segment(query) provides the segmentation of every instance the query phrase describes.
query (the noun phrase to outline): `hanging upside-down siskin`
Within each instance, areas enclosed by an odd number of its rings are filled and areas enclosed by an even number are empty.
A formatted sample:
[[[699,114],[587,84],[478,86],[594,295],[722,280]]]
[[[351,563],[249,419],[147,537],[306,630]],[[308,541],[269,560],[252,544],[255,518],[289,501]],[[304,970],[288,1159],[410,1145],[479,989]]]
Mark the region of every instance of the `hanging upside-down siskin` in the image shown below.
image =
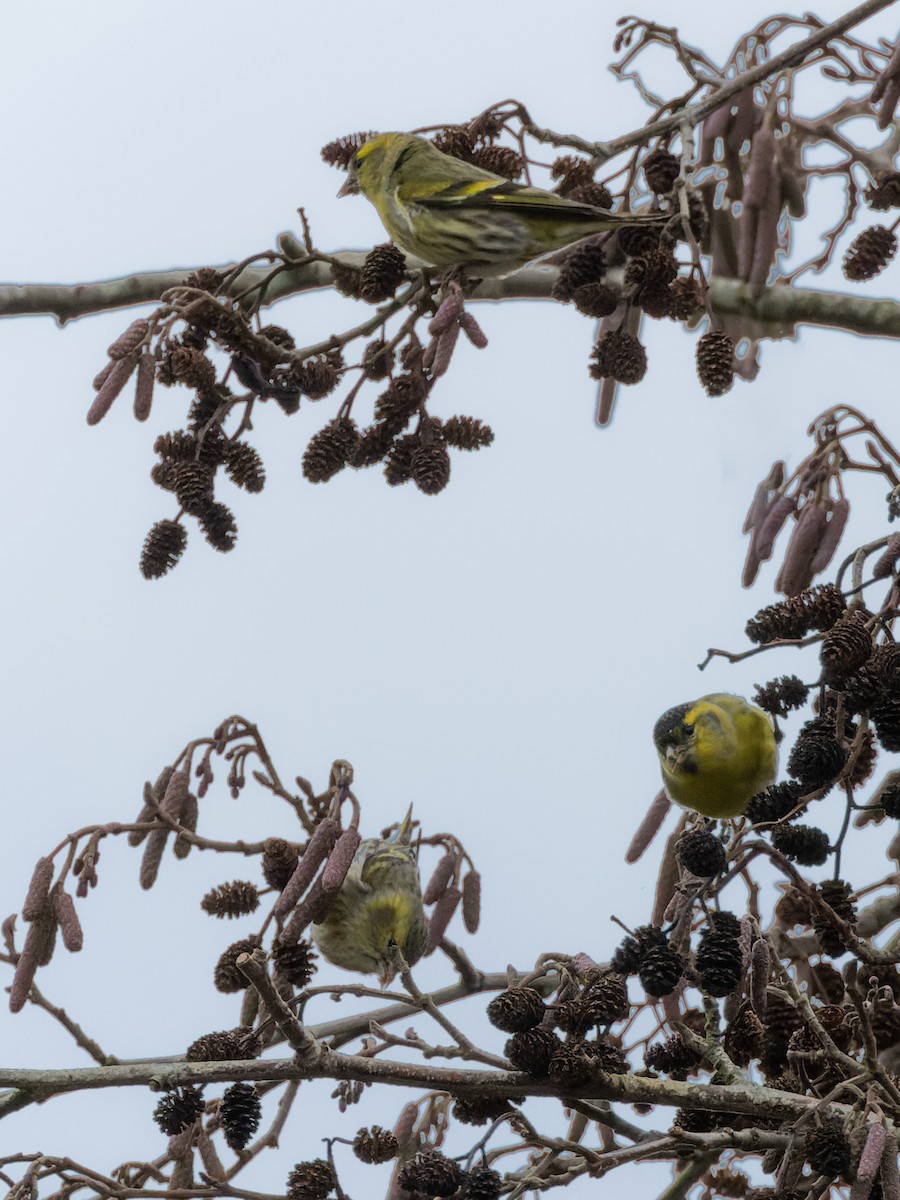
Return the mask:
[[[427,942],[427,920],[424,910],[415,850],[409,845],[412,829],[412,807],[388,839],[367,839],[360,843],[348,873],[328,914],[312,931],[317,946],[328,961],[347,970],[379,975],[382,986],[386,986],[400,969],[414,964],[423,955]]]
[[[390,237],[399,247],[434,267],[467,266],[478,276],[501,275],[590,235],[628,225],[649,225],[670,219],[662,213],[637,214],[617,213],[568,199],[545,189],[517,184],[491,172],[443,153],[425,138],[397,133],[384,133],[363,144],[349,163],[349,177],[337,195],[362,194],[374,205]]]
[[[671,800],[684,807],[714,818],[736,817],[744,812],[751,797],[774,781],[777,769],[777,750],[772,724],[765,712],[739,696],[727,694],[711,694],[694,701],[671,708],[654,725],[653,737],[659,757],[666,790]]]

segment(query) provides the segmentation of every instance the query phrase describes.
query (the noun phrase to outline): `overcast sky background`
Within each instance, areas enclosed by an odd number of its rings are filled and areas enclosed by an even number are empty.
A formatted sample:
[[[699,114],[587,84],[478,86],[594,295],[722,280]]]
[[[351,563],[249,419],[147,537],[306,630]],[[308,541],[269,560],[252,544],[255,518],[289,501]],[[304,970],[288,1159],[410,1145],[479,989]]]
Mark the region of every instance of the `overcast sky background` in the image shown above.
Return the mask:
[[[765,345],[759,381],[710,400],[695,381],[693,336],[668,321],[645,326],[650,370],[640,387],[622,390],[613,427],[598,430],[586,365],[593,325],[570,307],[527,302],[477,307],[489,348],[462,346],[433,396],[436,414],[472,413],[493,425],[496,444],[476,455],[454,454],[451,486],[438,497],[387,487],[376,469],[312,487],[299,472],[305,441],[335,413],[336,396],[287,419],[272,405],[259,409],[251,441],[264,457],[269,482],[259,497],[221,485],[238,518],[239,544],[227,557],[209,549],[191,525],[186,559],[162,582],[145,583],[136,567],[145,532],[175,504],[149,482],[154,437],[184,423],[187,395],[159,388],[150,422],[137,426],[125,395],[97,429],[84,423],[106,347],[138,312],[84,319],[61,331],[47,318],[0,321],[6,421],[2,472],[5,846],[1,916],[19,907],[34,861],[77,827],[136,816],[143,781],[233,711],[259,724],[285,780],[302,773],[322,788],[334,757],[352,760],[367,834],[400,817],[411,800],[426,832],[452,830],[484,873],[484,922],[476,939],[458,934],[480,968],[527,967],[547,949],[607,956],[620,938],[609,913],[632,925],[649,918],[659,849],[629,869],[622,854],[660,782],[649,731],[664,708],[712,690],[743,691],[785,669],[815,678],[813,656],[695,668],[709,645],[744,648],[744,621],[771,598],[771,567],[751,594],[741,592],[742,519],[756,483],[777,456],[793,465],[807,452],[806,424],[837,401],[860,403],[895,436],[895,346],[805,329],[799,341]],[[607,73],[618,8],[584,3],[549,16],[544,6],[390,4],[92,3],[76,6],[37,1],[4,9],[1,149],[8,177],[0,201],[0,269],[10,282],[87,281],[149,269],[224,263],[270,246],[303,204],[322,249],[367,248],[385,236],[366,201],[334,199],[342,178],[318,157],[324,142],[361,128],[401,129],[466,119],[503,97],[521,98],[539,124],[603,138],[627,132],[646,118],[638,93]],[[224,946],[252,929],[252,920],[224,925],[201,914],[197,901],[212,884],[249,874],[243,861],[167,858],[152,893],[137,886],[138,854],[113,839],[104,843],[99,888],[80,906],[87,944],[79,957],[59,952],[37,983],[118,1057],[178,1054],[199,1034],[237,1024],[236,1003],[211,989],[211,968]],[[5,1121],[2,1151],[42,1149],[103,1169],[164,1150],[149,1093],[135,1089],[55,1101]],[[292,1163],[319,1155],[324,1132],[351,1136],[367,1120],[390,1126],[406,1094],[369,1095],[340,1118],[324,1085],[305,1085],[283,1143],[241,1181],[277,1193]],[[757,0],[736,8],[650,2],[639,8],[722,60],[745,27],[771,10]],[[200,831],[220,838],[297,834],[288,811],[254,790],[231,802],[222,775],[202,806]],[[49,1017],[34,1010],[12,1017],[0,1011],[0,1062],[30,1067],[90,1064]],[[364,306],[321,292],[279,305],[270,316],[305,344],[364,319]],[[848,548],[884,532],[884,483],[856,476]],[[357,1196],[377,1194],[387,1171],[346,1161],[344,1183]],[[820,187],[805,248],[837,213],[837,188]],[[673,95],[682,80],[656,56],[652,85]],[[429,987],[451,981],[452,971],[432,959],[419,973]],[[613,1176],[570,1194],[620,1195]],[[893,295],[897,268],[869,287],[869,295]],[[650,1190],[665,1172],[641,1167],[632,1177]],[[895,38],[891,12],[869,28]],[[843,11],[830,0],[815,10],[826,21]],[[834,272],[805,286],[843,286]],[[464,1128],[454,1152],[477,1140]],[[312,1020],[334,1012],[324,999]]]

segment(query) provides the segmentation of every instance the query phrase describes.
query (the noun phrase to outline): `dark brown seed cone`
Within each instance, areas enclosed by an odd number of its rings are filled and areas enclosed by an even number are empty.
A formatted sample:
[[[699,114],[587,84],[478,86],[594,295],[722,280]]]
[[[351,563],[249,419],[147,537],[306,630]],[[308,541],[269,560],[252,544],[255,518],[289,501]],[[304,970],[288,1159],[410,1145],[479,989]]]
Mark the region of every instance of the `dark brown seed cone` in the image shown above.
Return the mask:
[[[623,330],[609,330],[601,336],[592,351],[589,370],[592,377],[597,380],[609,377],[624,385],[636,384],[644,377],[647,367],[646,352],[638,339]]]
[[[326,1200],[334,1188],[335,1178],[333,1168],[323,1158],[310,1161],[297,1163],[288,1176],[287,1183],[287,1200]]]
[[[779,639],[802,638],[812,631],[824,631],[832,627],[847,608],[841,592],[831,583],[809,589],[788,600],[762,608],[747,624],[746,633],[749,640],[757,644],[763,644]]]
[[[536,1076],[545,1076],[548,1072],[550,1060],[561,1043],[559,1039],[552,1029],[545,1025],[540,1025],[514,1034],[507,1042],[504,1049],[505,1054],[515,1068]]]
[[[878,275],[894,257],[897,249],[897,239],[891,231],[882,225],[875,225],[865,230],[857,236],[851,244],[844,258],[842,269],[845,277],[852,282],[868,281]]]
[[[290,349],[295,349],[295,340],[288,330],[276,324],[268,324],[260,328],[259,332],[260,336],[264,337],[278,346]]]
[[[554,1014],[556,1026],[565,1033],[580,1037],[587,1033],[592,1024],[591,1015],[581,998],[574,998],[561,1002],[556,1008]]]
[[[209,505],[199,517],[199,525],[209,544],[218,551],[225,553],[233,549],[237,539],[237,529],[235,517],[231,510],[223,503],[216,502]]]
[[[845,984],[842,974],[828,962],[820,961],[811,965],[812,978],[810,986],[811,995],[831,1005],[838,1005],[842,1003],[845,991]]]
[[[494,1121],[505,1114],[515,1110],[515,1105],[522,1102],[522,1097],[507,1099],[489,1095],[481,1096],[472,1094],[464,1097],[456,1097],[451,1111],[454,1118],[461,1123],[476,1126],[481,1126]]]
[[[576,1040],[570,1040],[558,1047],[551,1058],[548,1068],[548,1075],[553,1082],[564,1088],[578,1088],[589,1082],[595,1073],[593,1060],[588,1044]]]
[[[297,845],[280,838],[270,838],[263,843],[262,872],[268,885],[278,891],[283,890],[298,864]]]
[[[856,907],[850,898],[852,890],[850,884],[842,880],[829,880],[817,885],[817,891],[838,917],[855,927],[856,921]],[[823,954],[833,957],[839,957],[848,950],[840,932],[824,915],[814,909],[813,927]]]
[[[259,938],[254,936],[237,941],[228,947],[219,958],[214,971],[214,984],[218,991],[225,993],[234,993],[245,989],[249,986],[249,982],[236,966],[236,960],[242,954],[246,953],[251,954],[259,944]]]
[[[333,263],[331,267],[332,283],[338,293],[352,299],[361,299],[362,279],[362,270],[345,264]]]
[[[567,199],[580,203],[603,209],[611,210],[613,205],[613,197],[605,186],[596,182],[589,182],[584,184],[571,187],[563,193]]]
[[[824,635],[820,653],[823,681],[833,687],[840,688],[844,681],[868,661],[874,649],[872,636],[866,625],[866,615],[858,610],[851,610],[844,614]]]
[[[256,1058],[261,1048],[259,1039],[251,1028],[240,1026],[233,1029],[206,1034],[195,1040],[188,1048],[185,1056],[186,1060],[192,1062],[233,1061]]]
[[[726,851],[723,842],[708,830],[696,829],[685,834],[678,843],[677,852],[679,860],[686,870],[699,878],[710,878],[723,870],[726,862]]]
[[[749,1194],[750,1180],[749,1176],[729,1164],[714,1169],[708,1173],[714,1196],[724,1197],[728,1200],[741,1200]]]
[[[384,379],[389,375],[394,366],[395,358],[393,349],[388,350],[384,338],[378,338],[369,343],[364,350],[362,358],[363,373],[369,380],[378,381]]]
[[[669,286],[670,297],[668,314],[671,319],[686,322],[690,321],[698,317],[704,310],[704,298],[703,289],[698,279],[692,276],[677,276]]]
[[[396,434],[406,427],[410,419],[418,410],[427,390],[423,379],[415,374],[398,375],[379,396],[376,401],[374,412],[375,419],[389,429],[392,434]]]
[[[789,755],[787,767],[789,774],[810,790],[821,787],[833,781],[840,773],[846,761],[847,753],[837,740],[833,723],[828,718],[817,718],[805,723]]]
[[[162,1097],[154,1110],[153,1117],[162,1132],[168,1136],[174,1136],[193,1125],[195,1121],[204,1111],[204,1102],[201,1089],[187,1085],[182,1088],[177,1088]]]
[[[353,1144],[353,1152],[360,1161],[369,1164],[380,1164],[392,1160],[398,1154],[398,1142],[393,1132],[384,1129],[376,1124],[368,1128],[361,1128],[356,1135]]]
[[[593,168],[589,160],[572,155],[566,155],[558,158],[551,164],[550,173],[552,179],[559,181],[556,191],[560,194],[566,195],[569,188],[593,182]]]
[[[346,169],[360,147],[377,135],[371,131],[363,132],[361,131],[335,139],[323,146],[321,150],[321,157],[326,164]]]
[[[411,478],[420,491],[428,495],[435,495],[441,492],[449,483],[451,467],[449,452],[444,444],[440,442],[424,445],[420,442],[413,451],[411,469]]]
[[[413,435],[405,435],[395,441],[387,457],[384,471],[385,479],[390,486],[396,486],[408,482],[412,476],[413,455],[418,444],[418,439]]]
[[[638,974],[641,983],[648,995],[655,997],[661,997],[672,993],[682,975],[685,965],[681,957],[668,943],[650,946],[643,954]]]
[[[673,1117],[672,1128],[677,1128],[686,1132],[707,1133],[715,1129],[722,1115],[711,1110],[695,1109],[678,1109]]]
[[[871,184],[864,190],[864,200],[873,211],[886,211],[892,208],[900,207],[900,173],[893,171],[888,171],[880,177],[877,184]]]
[[[524,160],[513,148],[497,145],[480,147],[474,151],[471,161],[477,166],[483,169],[502,176],[512,181],[516,181],[522,174],[524,167]]]
[[[882,809],[886,817],[894,819],[900,819],[900,784],[895,783],[885,788],[881,793],[880,801]]]
[[[702,933],[696,956],[696,967],[703,990],[714,997],[723,997],[736,990],[743,976],[742,953],[739,943],[740,928],[736,917],[727,911],[710,914],[709,924]]]
[[[391,243],[384,243],[373,248],[367,255],[363,265],[360,295],[362,299],[369,303],[380,303],[392,297],[406,274],[406,261],[402,251]]]
[[[575,291],[586,284],[600,282],[606,270],[605,235],[600,238],[589,240],[573,249],[566,257],[561,267],[557,281],[552,290],[552,298],[563,302],[571,299]]]
[[[817,1173],[833,1180],[840,1176],[846,1179],[851,1165],[851,1156],[849,1139],[837,1124],[822,1127],[814,1130],[807,1136],[804,1149],[805,1159]]]
[[[501,1195],[503,1184],[501,1175],[486,1164],[475,1167],[469,1172],[464,1189],[460,1195],[462,1200],[498,1200]]]
[[[643,158],[642,164],[648,186],[656,195],[665,195],[671,191],[679,174],[680,168],[679,162],[675,155],[661,147],[657,147]]]
[[[296,943],[283,943],[276,941],[273,950],[272,956],[278,971],[291,985],[300,988],[306,987],[316,970],[316,962],[317,956],[313,950],[311,942],[302,940]]]
[[[644,1059],[645,1065],[648,1069],[665,1073],[684,1079],[687,1074],[698,1068],[702,1060],[700,1056],[685,1044],[680,1034],[676,1033],[660,1043],[655,1044],[646,1050]]]
[[[891,698],[877,703],[871,708],[871,715],[879,741],[885,750],[892,753],[900,751],[900,700]]]
[[[187,540],[187,532],[180,523],[170,520],[161,520],[152,527],[145,540],[140,557],[140,572],[146,580],[159,579],[175,566],[183,554]]]
[[[626,226],[619,231],[617,237],[619,250],[630,258],[638,257],[655,249],[659,244],[661,236],[659,230],[652,226],[639,226]]]
[[[798,802],[807,789],[800,783],[792,781],[773,785],[752,797],[745,812],[746,819],[752,824],[770,823],[782,820],[797,809],[794,820],[805,812],[805,807],[798,808]]]
[[[625,272],[625,289],[633,291],[634,300],[650,317],[663,317],[669,314],[671,302],[670,284],[676,279],[678,266],[671,247],[660,246],[629,262]]]
[[[159,435],[154,444],[154,451],[161,459],[175,463],[180,463],[194,460],[197,453],[198,444],[196,438],[182,430],[178,430]]]
[[[179,346],[169,353],[166,360],[171,377],[177,382],[201,392],[212,388],[216,382],[216,367],[201,350],[187,346]]]
[[[790,711],[800,708],[805,704],[809,693],[809,688],[795,675],[784,675],[756,688],[753,699],[754,703],[772,715],[778,717],[786,717]]]
[[[260,455],[251,445],[241,442],[228,443],[229,447],[225,463],[225,471],[229,478],[235,485],[252,494],[257,494],[263,490],[265,482],[265,470]]]
[[[618,306],[620,299],[620,294],[616,288],[598,281],[585,284],[574,289],[570,296],[577,310],[586,316],[598,319],[613,313]]]
[[[624,976],[636,974],[640,966],[642,951],[639,942],[628,935],[616,950],[610,961],[610,966],[613,971]]]
[[[772,845],[788,859],[804,866],[820,866],[826,861],[831,849],[828,835],[819,828],[810,826],[782,825],[775,828],[772,833]]]
[[[200,516],[209,509],[213,496],[213,488],[214,474],[207,464],[194,461],[189,461],[177,464],[174,470],[174,489],[177,500],[184,510],[191,515]]]
[[[346,466],[349,458],[356,446],[358,434],[355,422],[349,417],[339,417],[330,422],[310,439],[302,459],[302,472],[306,479],[313,483],[327,482]]]
[[[249,1084],[238,1082],[227,1088],[223,1094],[219,1109],[219,1115],[226,1142],[230,1148],[236,1152],[241,1150],[247,1145],[259,1126],[262,1113],[260,1099],[255,1087]]]
[[[619,1047],[601,1039],[596,1041],[587,1043],[594,1064],[594,1068],[607,1074],[625,1074],[631,1070],[623,1052]]]
[[[448,1197],[454,1195],[463,1183],[465,1176],[458,1164],[437,1150],[430,1149],[420,1151],[402,1168],[397,1177],[397,1182],[402,1189],[412,1193],[430,1197]]]
[[[258,890],[253,883],[237,880],[214,887],[201,899],[201,908],[210,915],[222,918],[234,918],[254,912],[259,905],[260,899]]]
[[[487,1008],[488,1019],[494,1027],[504,1032],[515,1033],[528,1030],[541,1023],[546,1013],[546,1006],[541,996],[534,988],[514,986],[500,993],[491,1000]]]
[[[724,1044],[727,1054],[738,1066],[747,1067],[752,1059],[758,1057],[761,1052],[764,1038],[765,1028],[760,1018],[752,1008],[747,1005],[741,1008],[735,1018],[730,1022],[725,1031]]]
[[[612,972],[601,976],[586,986],[582,996],[582,1000],[587,1010],[592,1025],[609,1025],[627,1016],[630,1009],[626,980],[622,974]]]
[[[466,126],[460,125],[446,127],[435,135],[433,140],[434,144],[441,152],[464,161],[470,161],[474,150],[474,144],[472,136]]]
[[[292,369],[291,376],[307,398],[314,402],[323,399],[335,389],[340,381],[340,357],[333,354],[310,359],[300,366]]]
[[[379,422],[362,430],[356,445],[349,458],[347,465],[355,469],[370,467],[383,460],[392,446],[393,436],[389,428]]]
[[[734,345],[729,335],[711,329],[699,339],[696,352],[696,364],[698,377],[707,394],[712,397],[717,397],[725,394],[731,389],[734,378],[734,367],[733,363]]]
[[[446,421],[443,426],[443,436],[446,444],[461,450],[473,451],[491,445],[494,440],[493,430],[479,419],[465,416],[453,416]]]

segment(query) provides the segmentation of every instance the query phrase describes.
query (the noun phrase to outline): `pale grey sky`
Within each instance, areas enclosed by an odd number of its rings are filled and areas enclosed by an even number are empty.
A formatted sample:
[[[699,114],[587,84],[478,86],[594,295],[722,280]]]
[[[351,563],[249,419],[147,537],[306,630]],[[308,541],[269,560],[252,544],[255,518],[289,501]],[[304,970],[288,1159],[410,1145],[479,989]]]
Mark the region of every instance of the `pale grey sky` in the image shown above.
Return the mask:
[[[805,330],[799,342],[765,345],[759,381],[710,400],[695,381],[692,338],[668,321],[645,328],[650,367],[643,385],[623,391],[612,428],[593,426],[594,387],[585,370],[593,326],[570,307],[525,302],[476,310],[491,344],[481,352],[464,343],[434,395],[437,414],[474,413],[494,426],[495,446],[454,460],[451,486],[437,498],[385,486],[378,470],[344,475],[312,487],[299,473],[304,444],[335,411],[334,396],[292,418],[266,408],[250,438],[264,456],[269,481],[261,496],[229,495],[241,530],[233,554],[214,554],[192,528],[186,558],[167,579],[146,584],[136,566],[145,531],[174,506],[149,480],[154,436],[183,422],[186,398],[160,388],[149,424],[136,425],[126,400],[96,429],[85,426],[92,377],[132,313],[86,319],[60,331],[47,318],[0,321],[7,418],[3,472],[4,781],[8,797],[1,916],[19,906],[34,860],[79,826],[136,815],[143,780],[234,710],[258,722],[286,779],[300,772],[322,786],[335,756],[353,761],[368,833],[401,815],[411,800],[425,830],[459,834],[485,875],[483,930],[465,946],[481,968],[526,967],[545,949],[607,956],[620,937],[608,914],[632,924],[648,919],[659,854],[626,869],[622,853],[660,782],[649,730],[670,704],[714,689],[749,693],[754,682],[789,669],[814,678],[812,657],[695,668],[710,644],[742,649],[744,620],[771,598],[772,569],[749,595],[741,592],[742,519],[755,485],[775,458],[806,454],[805,425],[830,404],[852,400],[891,427],[896,347]],[[635,91],[606,72],[618,7],[583,3],[567,7],[486,5],[226,3],[36,2],[4,9],[0,261],[7,281],[87,281],[144,269],[221,263],[270,246],[303,204],[322,249],[367,247],[385,236],[366,201],[334,199],[341,178],[318,157],[324,142],[359,128],[406,128],[465,119],[505,96],[522,99],[540,124],[602,137],[626,132],[646,117]],[[81,907],[86,947],[79,957],[58,952],[39,985],[119,1057],[180,1053],[198,1034],[236,1024],[237,1008],[207,984],[216,956],[251,923],[213,923],[197,906],[209,885],[248,872],[208,856],[166,861],[154,892],[139,891],[137,853],[109,840],[103,847],[99,887]],[[100,1168],[162,1150],[150,1094],[135,1090],[54,1102],[8,1119],[2,1146],[66,1154]],[[325,1085],[305,1087],[283,1147],[258,1165],[246,1184],[277,1192],[293,1162],[320,1154],[319,1137],[376,1120],[389,1126],[404,1097],[368,1095],[360,1109],[338,1118]],[[651,2],[640,9],[721,58],[747,24],[770,10],[757,0],[737,8]],[[1,1006],[0,1057],[8,1065],[88,1065],[45,1014],[27,1010],[13,1019]],[[200,829],[214,837],[292,835],[291,815],[255,793],[233,803],[220,787],[203,804]],[[278,305],[271,317],[307,342],[361,319],[361,305],[320,293]],[[848,546],[883,532],[883,483],[856,478]],[[380,1171],[347,1166],[346,1186],[357,1195],[376,1194]],[[570,1193],[615,1196],[622,1184],[613,1177]],[[420,973],[430,987],[452,975],[432,959]],[[893,295],[896,267],[869,294]],[[842,10],[830,0],[816,11],[829,20]],[[890,13],[874,28],[896,37]],[[838,286],[834,273],[806,286]],[[660,65],[659,89],[675,78]]]

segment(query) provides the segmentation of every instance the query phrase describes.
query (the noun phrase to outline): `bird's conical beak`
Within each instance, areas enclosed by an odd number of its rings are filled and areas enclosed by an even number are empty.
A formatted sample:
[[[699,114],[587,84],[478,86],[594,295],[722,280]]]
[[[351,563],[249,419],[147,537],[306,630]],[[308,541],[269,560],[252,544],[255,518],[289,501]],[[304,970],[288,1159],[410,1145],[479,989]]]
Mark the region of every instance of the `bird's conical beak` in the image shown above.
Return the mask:
[[[355,195],[359,194],[359,188],[358,181],[352,176],[349,175],[337,194],[338,199],[349,195]]]

